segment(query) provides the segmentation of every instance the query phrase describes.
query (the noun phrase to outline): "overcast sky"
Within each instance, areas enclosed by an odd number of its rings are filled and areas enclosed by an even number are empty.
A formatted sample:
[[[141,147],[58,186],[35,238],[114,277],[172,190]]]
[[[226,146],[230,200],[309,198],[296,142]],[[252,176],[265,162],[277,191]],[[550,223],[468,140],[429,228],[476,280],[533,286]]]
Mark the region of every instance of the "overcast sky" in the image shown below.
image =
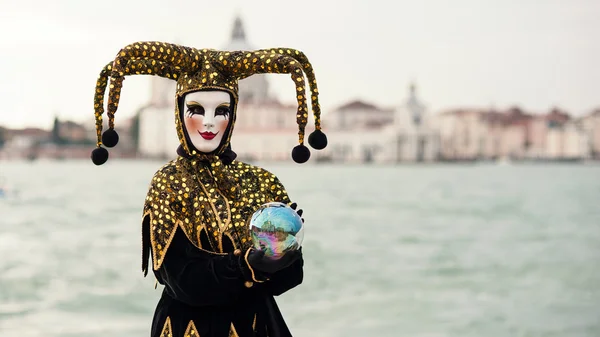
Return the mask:
[[[331,110],[350,99],[361,99],[386,107],[399,104],[405,99],[409,82],[415,79],[421,97],[432,113],[455,107],[506,107],[518,105],[534,113],[545,112],[555,105],[578,116],[600,106],[600,0],[397,0],[339,1],[319,0],[295,1],[267,0],[263,1],[107,0],[98,1],[62,0],[48,1],[0,0],[0,125],[15,127],[29,126],[50,127],[54,115],[93,125],[93,93],[96,78],[103,65],[112,60],[121,47],[138,40],[154,40],[179,43],[199,48],[221,48],[228,43],[234,17],[239,12],[244,22],[249,41],[256,48],[286,46],[304,51],[315,67],[323,110]],[[137,107],[149,99],[149,81],[147,76],[132,76],[125,81],[118,115],[130,117]],[[269,75],[272,91],[285,102],[294,102],[294,87],[286,75]]]

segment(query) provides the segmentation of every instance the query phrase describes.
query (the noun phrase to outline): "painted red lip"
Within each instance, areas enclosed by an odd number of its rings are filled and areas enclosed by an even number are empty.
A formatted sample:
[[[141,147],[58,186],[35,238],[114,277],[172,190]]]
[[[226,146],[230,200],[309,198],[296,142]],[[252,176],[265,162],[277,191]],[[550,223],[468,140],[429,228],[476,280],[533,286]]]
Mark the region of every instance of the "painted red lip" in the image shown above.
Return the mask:
[[[199,132],[198,130],[198,132],[204,139],[208,140],[212,140],[218,133],[206,132]]]

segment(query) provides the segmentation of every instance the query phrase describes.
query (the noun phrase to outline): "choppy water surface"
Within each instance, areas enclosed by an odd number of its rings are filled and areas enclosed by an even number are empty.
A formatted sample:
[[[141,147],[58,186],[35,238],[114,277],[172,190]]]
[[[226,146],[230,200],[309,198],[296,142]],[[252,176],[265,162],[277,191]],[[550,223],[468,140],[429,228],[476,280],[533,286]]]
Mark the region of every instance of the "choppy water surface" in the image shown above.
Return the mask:
[[[405,336],[418,337],[467,336],[480,337],[503,336],[600,336],[600,166],[571,165],[535,166],[403,166],[399,167],[311,166],[264,164],[284,182],[293,200],[305,211],[306,228],[305,245],[305,283],[277,299],[294,336]],[[0,202],[0,336],[148,336],[153,312],[161,288],[154,290],[154,279],[141,277],[141,209],[151,176],[163,163],[114,161],[97,168],[88,161],[68,162],[0,163],[0,176],[5,176],[9,190]]]

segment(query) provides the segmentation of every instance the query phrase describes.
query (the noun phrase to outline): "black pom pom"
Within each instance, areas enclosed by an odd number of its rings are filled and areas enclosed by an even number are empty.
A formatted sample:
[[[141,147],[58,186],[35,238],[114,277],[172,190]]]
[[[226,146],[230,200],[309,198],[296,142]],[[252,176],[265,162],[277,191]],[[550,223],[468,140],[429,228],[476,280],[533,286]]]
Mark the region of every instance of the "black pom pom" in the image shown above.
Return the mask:
[[[109,155],[107,150],[105,148],[99,147],[95,149],[94,149],[91,154],[91,158],[94,164],[96,165],[100,165],[104,164],[107,160]]]
[[[102,138],[102,143],[107,147],[112,147],[116,146],[119,140],[119,137],[117,133],[114,129],[109,129],[103,133]]]
[[[315,130],[309,135],[308,140],[309,145],[313,148],[319,150],[324,149],[327,145],[327,138],[325,134],[320,130]]]
[[[310,157],[310,151],[305,145],[301,144],[293,148],[292,155],[293,160],[297,163],[303,163],[307,161]]]

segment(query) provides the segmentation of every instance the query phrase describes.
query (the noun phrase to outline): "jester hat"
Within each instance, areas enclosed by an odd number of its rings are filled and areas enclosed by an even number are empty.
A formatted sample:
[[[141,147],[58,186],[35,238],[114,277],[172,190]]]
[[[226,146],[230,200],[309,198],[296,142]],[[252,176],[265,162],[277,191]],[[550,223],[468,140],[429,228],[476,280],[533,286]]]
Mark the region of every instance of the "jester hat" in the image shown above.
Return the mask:
[[[113,147],[117,144],[119,138],[114,128],[114,118],[119,102],[123,80],[130,75],[155,75],[177,81],[176,98],[177,103],[187,93],[204,90],[222,90],[231,94],[235,104],[233,114],[238,101],[238,81],[255,74],[270,73],[289,73],[296,87],[297,111],[296,118],[299,129],[299,144],[292,149],[292,157],[295,162],[304,163],[310,158],[310,151],[304,144],[304,135],[308,117],[308,112],[304,73],[307,77],[311,94],[311,101],[315,124],[315,129],[308,137],[308,144],[319,151],[327,146],[327,136],[321,131],[317,84],[312,66],[306,56],[298,50],[287,48],[264,49],[253,51],[222,51],[211,49],[200,49],[162,42],[138,42],[127,45],[119,51],[114,61],[106,65],[102,70],[97,81],[94,102],[97,139],[97,148],[92,151],[91,157],[94,164],[101,165],[108,160],[108,151],[101,146]],[[180,142],[186,152],[192,155],[196,154],[193,145],[189,144],[182,127],[183,123],[178,104],[176,104],[175,117],[177,132]],[[109,129],[102,133],[103,124],[104,98],[107,85],[110,87],[107,107],[108,123]],[[225,145],[229,143],[232,132],[229,132]],[[221,146],[220,151],[224,150],[225,146]]]

